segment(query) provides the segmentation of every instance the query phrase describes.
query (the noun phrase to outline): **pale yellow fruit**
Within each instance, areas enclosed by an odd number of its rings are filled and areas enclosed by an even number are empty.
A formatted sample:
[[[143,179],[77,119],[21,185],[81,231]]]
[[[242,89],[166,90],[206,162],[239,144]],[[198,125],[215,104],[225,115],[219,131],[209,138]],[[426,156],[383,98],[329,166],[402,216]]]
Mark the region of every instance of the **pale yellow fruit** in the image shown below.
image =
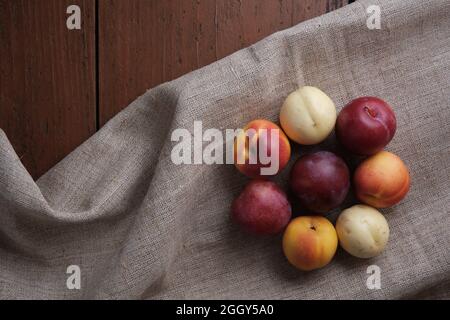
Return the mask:
[[[304,86],[290,94],[286,99],[280,111],[280,123],[285,133],[294,141],[300,144],[309,145],[320,143],[327,138],[335,126],[337,116],[335,104],[326,94],[316,87],[308,86]]]
[[[343,211],[338,218],[336,225],[336,229],[340,244],[347,252],[356,257],[363,258],[370,258],[379,255],[384,249],[388,241],[389,235],[389,227],[385,218],[378,210],[366,205],[356,205]]]

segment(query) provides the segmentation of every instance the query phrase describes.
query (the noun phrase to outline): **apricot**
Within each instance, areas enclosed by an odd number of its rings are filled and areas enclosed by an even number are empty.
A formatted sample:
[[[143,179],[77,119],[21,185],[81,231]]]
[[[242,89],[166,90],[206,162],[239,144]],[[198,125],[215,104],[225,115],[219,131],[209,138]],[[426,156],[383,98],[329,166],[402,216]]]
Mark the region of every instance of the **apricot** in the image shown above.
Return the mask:
[[[361,201],[375,208],[384,208],[392,206],[398,203],[405,197],[409,190],[410,186],[410,177],[408,169],[402,160],[395,154],[386,151],[382,151],[368,158],[359,165],[354,174],[354,185],[357,198]]]
[[[337,249],[338,239],[336,231],[332,223],[324,217],[318,216],[302,216],[292,220],[286,229],[283,238],[283,250],[286,257],[291,264],[297,268],[304,271],[308,271],[324,267],[331,261],[334,256]]]

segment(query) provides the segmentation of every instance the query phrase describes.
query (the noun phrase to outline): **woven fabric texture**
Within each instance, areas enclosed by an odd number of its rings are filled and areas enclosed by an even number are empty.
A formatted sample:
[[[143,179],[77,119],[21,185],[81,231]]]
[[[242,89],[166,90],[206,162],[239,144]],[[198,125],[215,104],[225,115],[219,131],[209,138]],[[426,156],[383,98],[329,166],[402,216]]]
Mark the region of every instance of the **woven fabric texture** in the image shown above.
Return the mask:
[[[403,0],[391,1],[363,0],[273,35],[220,61],[146,92],[36,182],[28,174],[4,133],[0,130],[0,298],[15,299],[125,299],[210,298],[313,299],[450,298],[450,0]],[[391,104],[397,115],[397,133],[386,149],[399,155],[409,167],[412,180],[411,189],[406,199],[392,208],[382,210],[390,225],[391,235],[387,248],[379,257],[363,260],[352,257],[340,249],[332,263],[323,269],[308,273],[300,272],[289,265],[281,251],[281,237],[256,237],[245,234],[231,223],[229,213],[232,200],[241,191],[247,180],[231,165],[174,165],[170,157],[173,146],[171,135],[174,129],[183,128],[193,131],[194,121],[202,121],[204,128],[240,128],[252,119],[261,118],[277,121],[282,102],[290,92],[303,85],[318,86],[331,97],[339,110],[353,98],[369,95],[381,97]],[[337,150],[334,134],[320,145],[312,147],[294,146],[292,162],[302,154],[320,149]],[[366,285],[368,265],[379,265],[381,272],[381,290],[369,290]],[[66,285],[69,265],[78,265],[81,271],[81,290],[69,290]],[[366,24],[370,4],[381,7],[381,29],[370,30]],[[342,207],[327,215],[333,222],[339,211],[355,201],[350,197]],[[289,167],[276,180],[285,188]]]

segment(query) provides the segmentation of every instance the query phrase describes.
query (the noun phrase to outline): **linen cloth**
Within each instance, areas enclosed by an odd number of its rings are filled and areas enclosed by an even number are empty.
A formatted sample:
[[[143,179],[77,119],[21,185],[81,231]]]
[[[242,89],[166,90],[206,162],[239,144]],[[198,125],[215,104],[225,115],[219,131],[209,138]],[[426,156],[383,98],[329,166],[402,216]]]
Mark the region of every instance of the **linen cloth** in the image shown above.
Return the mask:
[[[314,299],[450,298],[450,0],[416,1],[358,1],[338,10],[275,34],[218,62],[146,92],[35,183],[21,163],[4,133],[0,131],[0,298],[59,299],[209,299],[213,298]],[[353,258],[340,248],[332,263],[322,269],[307,273],[298,271],[289,265],[282,253],[280,237],[256,237],[248,235],[231,223],[229,213],[232,200],[240,192],[247,181],[232,165],[174,165],[170,157],[172,147],[171,134],[174,129],[185,128],[192,132],[194,121],[203,121],[203,128],[240,128],[252,119],[261,118],[277,121],[281,104],[290,92],[303,85],[318,86],[331,97],[339,110],[353,98],[368,95],[378,96],[389,102],[396,111],[398,128],[395,137],[386,149],[399,155],[409,167],[412,179],[411,189],[406,199],[392,208],[382,210],[390,225],[391,235],[387,248],[379,257],[367,260]],[[291,163],[301,155],[319,149],[340,152],[333,134],[326,142],[314,147],[294,146]],[[81,272],[81,290],[69,290],[66,285],[69,265],[79,265]],[[366,285],[369,265],[378,265],[381,272],[381,290],[369,290]],[[381,29],[370,30],[366,24],[369,5],[379,5],[381,10]],[[356,202],[350,197],[343,206],[327,215],[333,222],[339,211]],[[287,188],[288,167],[275,180]],[[352,168],[359,162],[346,156]],[[298,213],[294,202],[294,216]]]

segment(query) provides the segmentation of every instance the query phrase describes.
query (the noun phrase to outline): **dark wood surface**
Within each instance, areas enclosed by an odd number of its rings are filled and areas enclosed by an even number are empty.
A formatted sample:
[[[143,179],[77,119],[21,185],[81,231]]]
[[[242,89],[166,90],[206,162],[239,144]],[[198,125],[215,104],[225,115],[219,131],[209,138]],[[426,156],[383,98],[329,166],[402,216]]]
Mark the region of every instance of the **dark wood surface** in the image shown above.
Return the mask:
[[[6,133],[23,162],[34,178],[38,177],[91,135],[107,121],[147,89],[213,62],[255,42],[276,31],[284,29],[347,4],[348,0],[96,0],[0,0],[0,126]],[[71,31],[66,28],[66,7],[71,4],[80,5],[82,12],[82,30]]]
[[[5,132],[25,166],[36,179],[96,131],[95,54],[95,2],[88,0],[0,0],[0,126]],[[67,8],[71,4],[76,4],[82,7],[82,29],[70,31],[66,28]]]
[[[100,77],[99,108],[100,124],[103,124],[147,89],[180,76],[188,72],[204,66],[252,44],[276,31],[284,29],[347,4],[344,0],[174,0],[157,1],[139,0],[99,0],[99,73]]]

